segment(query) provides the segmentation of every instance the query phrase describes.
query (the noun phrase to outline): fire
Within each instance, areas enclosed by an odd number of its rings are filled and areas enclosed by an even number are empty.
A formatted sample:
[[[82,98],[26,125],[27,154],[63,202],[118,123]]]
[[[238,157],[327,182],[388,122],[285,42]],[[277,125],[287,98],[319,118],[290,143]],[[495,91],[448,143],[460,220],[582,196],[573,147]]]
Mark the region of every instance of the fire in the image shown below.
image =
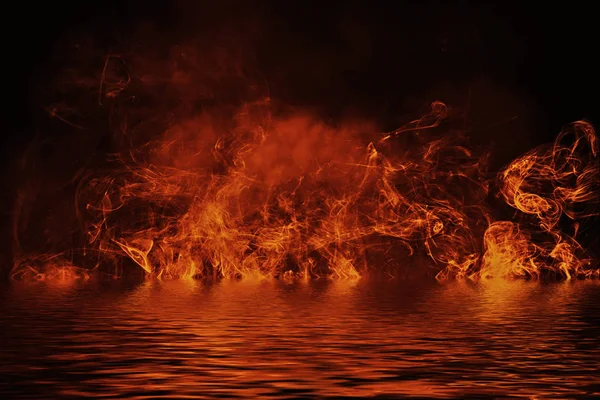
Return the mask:
[[[308,111],[285,109],[266,97],[230,111],[203,111],[181,122],[173,123],[156,137],[139,145],[127,137],[126,122],[122,126],[121,146],[107,166],[79,174],[76,200],[81,246],[54,253],[34,255],[20,248],[17,232],[13,278],[34,279],[85,279],[94,271],[117,276],[134,267],[155,278],[304,278],[327,277],[353,280],[371,274],[401,275],[425,268],[440,280],[451,278],[534,278],[553,273],[565,278],[598,276],[599,270],[577,239],[588,218],[598,213],[598,140],[591,124],[581,121],[568,126],[551,146],[541,146],[510,163],[495,177],[489,175],[486,155],[471,147],[463,133],[443,126],[453,113],[443,102],[435,101],[425,115],[391,132],[380,133],[374,124],[354,121],[328,125]],[[132,79],[127,75],[118,79],[104,78],[100,88],[101,103],[122,96]],[[511,221],[498,219],[486,199],[494,193],[515,211]],[[103,69],[103,77],[110,75],[109,60]],[[23,224],[20,212],[14,225]]]
[[[592,125],[583,121],[578,121],[567,127],[557,138],[553,146],[542,146],[533,150],[509,164],[499,175],[500,193],[506,203],[530,219],[528,223],[528,232],[518,225],[508,222],[493,223],[483,237],[486,248],[481,275],[493,275],[537,277],[541,272],[555,272],[565,277],[598,275],[598,270],[588,268],[593,261],[586,256],[584,250],[576,239],[581,221],[597,213],[599,172],[597,138]],[[568,234],[560,230],[560,222],[565,219],[571,221],[572,233]],[[543,240],[533,241],[531,235],[541,236]]]
[[[45,281],[43,280],[68,282],[78,280],[89,280],[91,271],[62,261],[57,261],[49,260],[45,263],[40,265],[34,260],[22,260],[20,264],[16,265],[11,274],[13,279],[19,279],[37,281]]]

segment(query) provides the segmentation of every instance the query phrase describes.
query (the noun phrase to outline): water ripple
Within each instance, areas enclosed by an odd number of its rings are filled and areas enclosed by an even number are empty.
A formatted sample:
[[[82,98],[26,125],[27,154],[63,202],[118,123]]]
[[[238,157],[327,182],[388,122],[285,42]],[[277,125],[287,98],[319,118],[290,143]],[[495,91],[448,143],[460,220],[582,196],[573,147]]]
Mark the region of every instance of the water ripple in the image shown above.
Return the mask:
[[[0,389],[3,398],[179,398],[247,398],[366,397],[385,396],[415,398],[588,398],[600,395],[600,336],[600,284],[596,282],[549,283],[517,282],[426,284],[382,282],[334,282],[290,283],[264,281],[209,284],[201,282],[146,282],[139,284],[114,283],[32,284],[14,283],[4,288],[0,303],[1,342]]]

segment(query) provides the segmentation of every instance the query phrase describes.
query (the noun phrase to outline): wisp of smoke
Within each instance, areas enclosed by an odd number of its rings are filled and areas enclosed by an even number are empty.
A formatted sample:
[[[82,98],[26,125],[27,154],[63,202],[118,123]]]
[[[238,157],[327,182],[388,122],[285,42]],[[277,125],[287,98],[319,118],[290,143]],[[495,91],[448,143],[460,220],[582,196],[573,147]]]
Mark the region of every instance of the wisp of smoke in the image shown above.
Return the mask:
[[[207,73],[201,58],[185,48],[178,48],[176,62],[163,68],[165,74],[150,73],[138,59],[111,54],[101,66],[99,80],[73,79],[80,93],[94,93],[94,107],[105,110],[111,133],[108,156],[81,169],[69,182],[74,188],[74,201],[63,193],[57,202],[74,203],[72,227],[59,211],[43,218],[33,218],[31,209],[40,205],[30,190],[31,183],[24,182],[18,195],[15,222],[15,260],[11,275],[15,279],[68,279],[100,274],[118,276],[137,270],[156,278],[240,278],[244,277],[307,278],[325,277],[353,279],[374,274],[400,276],[425,271],[440,280],[452,278],[534,278],[551,275],[567,278],[597,276],[599,269],[578,240],[587,220],[598,213],[599,158],[597,137],[591,124],[580,120],[566,127],[553,144],[541,146],[509,163],[497,176],[489,176],[487,155],[472,147],[464,133],[448,124],[453,111],[441,101],[434,101],[427,113],[391,132],[381,132],[374,122],[345,119],[332,124],[308,109],[285,106],[270,98],[267,91],[246,84],[243,69],[228,66],[229,59],[217,56],[219,73]],[[85,132],[76,109],[57,102],[48,112],[63,125]],[[514,210],[512,221],[499,219],[486,199],[495,195]],[[24,245],[31,235],[50,238],[37,247]],[[244,93],[242,102],[234,95],[224,96],[235,101],[219,102],[216,93]]]

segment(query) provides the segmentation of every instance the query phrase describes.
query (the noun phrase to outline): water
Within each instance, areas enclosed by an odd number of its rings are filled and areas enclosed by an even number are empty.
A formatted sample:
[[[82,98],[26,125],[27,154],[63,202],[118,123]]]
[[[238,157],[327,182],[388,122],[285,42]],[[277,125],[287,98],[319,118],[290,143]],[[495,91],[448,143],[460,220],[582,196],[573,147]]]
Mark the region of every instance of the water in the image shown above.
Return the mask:
[[[484,284],[460,283],[362,282],[229,282],[213,283],[180,281],[131,283],[13,283],[0,289],[0,398],[9,398],[184,398],[252,398],[361,397],[374,396],[404,398],[600,398],[600,282],[545,283],[496,281]]]

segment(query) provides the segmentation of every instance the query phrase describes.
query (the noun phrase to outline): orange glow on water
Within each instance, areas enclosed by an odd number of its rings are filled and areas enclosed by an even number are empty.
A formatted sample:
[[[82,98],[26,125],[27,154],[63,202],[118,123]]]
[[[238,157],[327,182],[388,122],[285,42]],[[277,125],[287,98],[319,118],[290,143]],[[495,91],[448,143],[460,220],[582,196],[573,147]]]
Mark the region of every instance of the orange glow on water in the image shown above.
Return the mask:
[[[21,370],[14,378],[15,389],[59,397],[162,397],[288,397],[297,390],[297,396],[423,396],[431,398],[484,397],[506,397],[517,393],[528,398],[559,398],[597,394],[596,364],[599,351],[593,329],[576,312],[597,297],[598,281],[546,283],[495,279],[475,283],[464,281],[439,284],[424,281],[405,284],[382,282],[335,280],[294,281],[291,285],[275,280],[245,280],[239,282],[223,281],[209,284],[197,280],[147,281],[129,287],[120,280],[98,287],[94,281],[58,285],[53,281],[30,284],[14,283],[7,293],[13,301],[5,304],[3,321],[13,321],[13,328],[3,336],[12,347],[5,349],[6,362],[0,368],[5,377]]]

